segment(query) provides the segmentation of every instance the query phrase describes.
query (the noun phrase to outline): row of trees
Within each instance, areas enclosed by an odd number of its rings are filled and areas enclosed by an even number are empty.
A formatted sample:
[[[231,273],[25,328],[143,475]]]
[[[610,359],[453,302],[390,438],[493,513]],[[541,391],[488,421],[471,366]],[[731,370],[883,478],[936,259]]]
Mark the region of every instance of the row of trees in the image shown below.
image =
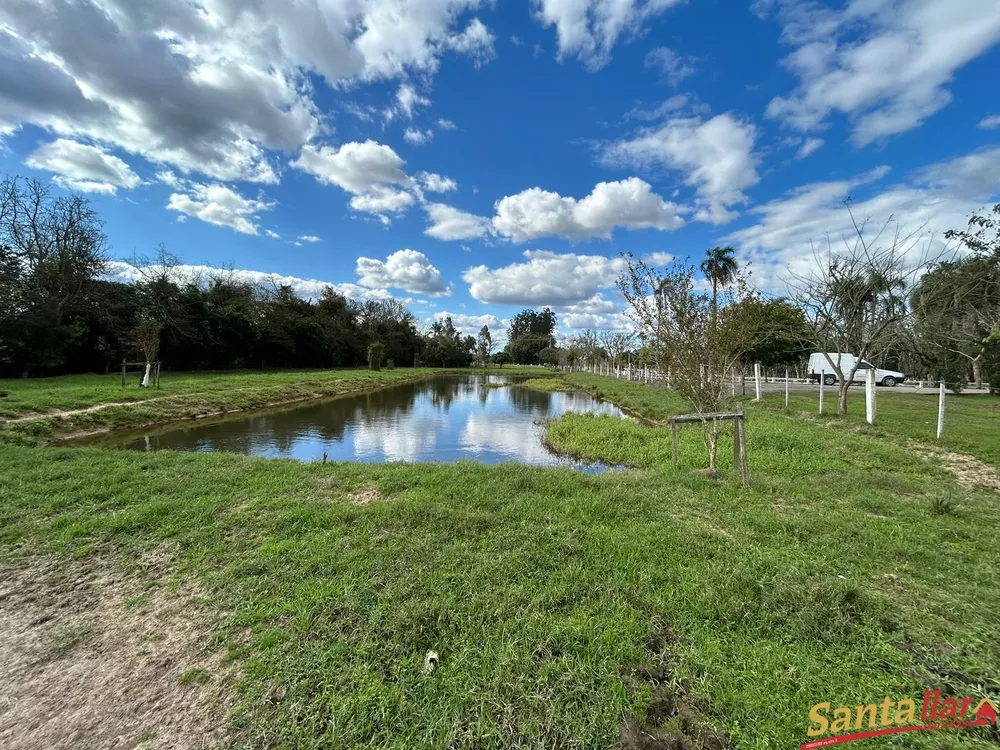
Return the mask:
[[[416,317],[396,299],[352,301],[327,287],[316,300],[301,299],[289,286],[252,284],[230,272],[220,271],[200,278],[180,277],[177,259],[160,247],[154,257],[135,261],[141,275],[133,284],[106,280],[106,243],[101,220],[84,197],[54,195],[40,182],[9,177],[0,182],[0,376],[36,375],[109,371],[124,359],[160,360],[168,369],[187,370],[201,369],[338,367],[388,364],[411,365],[420,359],[439,366],[468,366],[475,356],[476,339],[461,336],[447,318],[422,335]]]

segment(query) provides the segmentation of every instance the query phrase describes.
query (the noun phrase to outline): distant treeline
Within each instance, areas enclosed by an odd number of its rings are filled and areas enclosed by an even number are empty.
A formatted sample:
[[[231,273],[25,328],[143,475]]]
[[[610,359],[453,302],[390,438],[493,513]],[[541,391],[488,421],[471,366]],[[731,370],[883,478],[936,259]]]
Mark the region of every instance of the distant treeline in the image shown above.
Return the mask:
[[[56,196],[38,181],[9,178],[0,181],[0,377],[114,371],[122,360],[160,360],[166,369],[297,368],[353,367],[366,364],[373,344],[383,365],[412,366],[426,351],[439,366],[464,366],[472,363],[476,339],[463,336],[446,319],[421,336],[417,318],[396,299],[352,301],[327,287],[316,301],[303,299],[286,286],[269,287],[246,282],[233,273],[220,272],[206,278],[181,280],[175,270],[177,260],[161,250],[153,260],[139,264],[142,276],[134,284],[106,280],[106,240],[100,219],[86,199],[76,195]]]

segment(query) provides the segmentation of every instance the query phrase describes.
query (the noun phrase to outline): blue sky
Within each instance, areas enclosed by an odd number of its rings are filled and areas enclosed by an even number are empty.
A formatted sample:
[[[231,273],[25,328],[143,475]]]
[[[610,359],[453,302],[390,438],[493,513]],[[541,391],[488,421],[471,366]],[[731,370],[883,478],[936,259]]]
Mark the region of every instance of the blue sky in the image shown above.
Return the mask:
[[[1000,4],[993,0],[855,0],[848,2],[665,0],[422,0],[256,0],[206,0],[197,6],[182,0],[80,0],[74,3],[13,0],[0,9],[0,169],[87,193],[103,215],[119,277],[135,275],[128,264],[162,244],[189,266],[238,268],[253,279],[275,274],[308,297],[327,282],[352,297],[396,296],[426,322],[448,312],[469,331],[487,322],[495,330],[522,307],[550,304],[560,313],[560,332],[628,326],[614,284],[623,251],[662,262],[669,256],[698,260],[708,246],[733,244],[763,290],[780,294],[784,275],[809,268],[816,243],[839,242],[851,225],[842,201],[850,197],[857,215],[879,225],[890,217],[933,243],[1000,193],[1000,110],[995,95],[1000,59]]]

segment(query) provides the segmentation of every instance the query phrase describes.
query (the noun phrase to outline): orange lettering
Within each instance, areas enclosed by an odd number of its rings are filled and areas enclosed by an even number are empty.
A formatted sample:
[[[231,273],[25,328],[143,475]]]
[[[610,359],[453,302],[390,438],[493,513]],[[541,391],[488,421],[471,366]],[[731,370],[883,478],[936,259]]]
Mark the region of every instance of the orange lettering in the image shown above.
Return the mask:
[[[828,702],[816,704],[810,711],[810,721],[817,726],[810,726],[807,730],[807,736],[818,736],[827,732],[829,728],[829,722],[824,712],[829,710],[832,705]]]

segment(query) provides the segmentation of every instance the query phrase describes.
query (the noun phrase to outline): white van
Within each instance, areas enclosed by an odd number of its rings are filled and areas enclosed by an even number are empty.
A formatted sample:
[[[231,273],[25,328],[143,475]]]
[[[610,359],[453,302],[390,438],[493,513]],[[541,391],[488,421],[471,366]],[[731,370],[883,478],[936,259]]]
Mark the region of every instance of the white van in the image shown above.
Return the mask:
[[[837,381],[837,375],[827,358],[838,364],[845,376],[849,375],[858,359],[850,353],[831,353],[827,355],[820,353],[812,353],[809,358],[808,375],[811,380],[818,382],[822,376],[826,385],[834,385]],[[905,381],[905,375],[901,372],[877,368],[868,361],[861,360],[854,375],[853,382],[865,382],[867,370],[874,370],[876,383],[888,387],[892,387]]]

